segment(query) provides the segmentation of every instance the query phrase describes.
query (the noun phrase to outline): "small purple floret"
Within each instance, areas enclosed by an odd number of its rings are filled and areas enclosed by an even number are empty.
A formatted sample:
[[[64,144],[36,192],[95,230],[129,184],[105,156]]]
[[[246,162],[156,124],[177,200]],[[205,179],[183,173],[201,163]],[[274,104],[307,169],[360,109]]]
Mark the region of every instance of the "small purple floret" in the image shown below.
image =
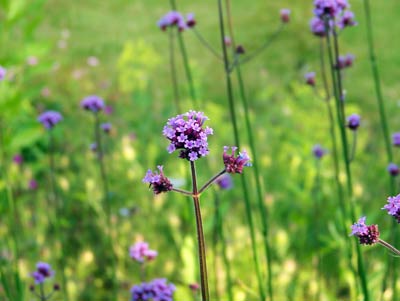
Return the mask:
[[[38,116],[38,121],[43,124],[43,126],[47,129],[51,129],[58,123],[63,119],[61,114],[59,112],[55,111],[47,111]]]
[[[290,9],[281,9],[280,12],[280,17],[282,22],[285,23],[289,23],[290,21],[290,16],[291,12]]]
[[[38,262],[36,266],[36,270],[35,271],[31,273],[31,275],[34,279],[35,280],[35,284],[39,284],[43,283],[46,279],[52,277],[55,273],[49,264],[44,262]]]
[[[351,228],[352,232],[351,235],[357,236],[359,239],[360,244],[369,245],[376,244],[379,240],[379,236],[380,234],[377,225],[367,225],[365,224],[366,218],[365,216],[360,218],[357,222],[352,225]]]
[[[324,148],[323,149],[321,145],[317,144],[315,146],[314,144],[312,151],[315,157],[315,158],[320,159],[326,154],[326,150]]]
[[[231,174],[225,174],[221,176],[216,180],[217,185],[222,189],[224,190],[228,190],[232,188],[233,187],[233,183],[232,178],[230,175]]]
[[[397,147],[400,147],[400,132],[397,132],[393,134],[392,137],[392,144]]]
[[[352,130],[354,131],[357,130],[360,125],[360,116],[357,114],[351,114],[347,119],[347,127]]]
[[[163,170],[163,166],[158,166],[159,173],[155,172],[154,173],[149,169],[146,174],[142,181],[145,183],[148,183],[153,190],[154,194],[159,194],[163,192],[167,192],[172,190],[173,186],[169,179],[164,175]]]
[[[387,168],[387,170],[391,176],[395,176],[394,177],[398,175],[400,171],[400,169],[398,165],[394,163],[390,163]]]
[[[132,259],[138,262],[143,263],[145,260],[150,261],[157,257],[158,253],[157,251],[149,249],[149,246],[147,242],[137,242],[137,243],[130,247],[129,252]]]
[[[82,108],[86,109],[84,110],[89,110],[95,113],[99,112],[99,111],[103,110],[104,106],[104,100],[98,96],[94,95],[90,95],[90,96],[85,97],[81,102],[80,104]]]
[[[231,173],[237,173],[241,174],[243,172],[243,168],[246,166],[251,166],[250,159],[246,151],[239,152],[239,156],[235,156],[235,153],[237,149],[238,148],[234,146],[232,147],[224,146],[223,159],[224,164],[225,166],[226,172]],[[229,149],[231,149],[231,153],[229,154],[227,153]]]

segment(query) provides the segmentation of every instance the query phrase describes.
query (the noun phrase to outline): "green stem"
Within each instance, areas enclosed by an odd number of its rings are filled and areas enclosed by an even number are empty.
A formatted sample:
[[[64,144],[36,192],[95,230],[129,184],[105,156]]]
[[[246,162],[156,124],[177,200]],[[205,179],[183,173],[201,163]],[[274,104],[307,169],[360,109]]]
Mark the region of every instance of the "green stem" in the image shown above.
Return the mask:
[[[222,58],[220,54],[209,44],[206,40],[195,28],[190,29],[193,31],[198,39],[203,45],[206,48],[217,58],[220,60],[222,60]]]
[[[116,273],[116,260],[115,256],[114,245],[112,241],[112,228],[110,196],[107,175],[105,167],[104,159],[103,144],[102,146],[101,132],[99,115],[98,111],[94,113],[95,123],[94,122],[95,130],[95,139],[97,146],[97,153],[101,179],[103,191],[103,205],[105,209],[106,215],[107,237],[111,259],[112,279],[113,288],[112,286],[112,292],[114,296],[114,300],[118,300],[118,291]]]
[[[353,140],[352,144],[351,151],[349,159],[350,164],[353,160],[354,160],[356,148],[357,146],[357,130],[354,130],[353,133]]]
[[[385,241],[381,239],[379,239],[378,242],[380,244],[388,249],[395,254],[395,255],[400,256],[400,250],[397,249]]]
[[[169,46],[170,62],[170,68],[174,97],[174,101],[177,112],[180,113],[181,111],[179,93],[179,89],[177,77],[176,65],[175,61],[174,38],[174,28],[170,28],[169,31],[169,42],[170,48]]]
[[[226,170],[224,169],[218,173],[205,183],[199,191],[198,193],[199,195],[203,192],[211,185],[221,176],[226,173]]]
[[[198,244],[199,262],[200,273],[201,285],[202,301],[209,301],[210,299],[209,295],[208,282],[207,270],[205,245],[203,229],[201,212],[200,207],[200,203],[197,185],[197,180],[195,164],[192,160],[190,163],[192,179],[193,191],[193,199],[195,211],[196,223]]]
[[[222,0],[218,0],[219,21],[221,40],[223,52],[224,64],[225,77],[226,81],[226,86],[228,98],[230,115],[234,133],[234,137],[236,146],[240,147],[239,135],[235,112],[233,92],[232,84],[229,72],[229,61],[228,57],[227,48],[224,40],[225,34],[224,22],[222,4]],[[264,301],[266,296],[263,283],[257,251],[255,235],[255,229],[251,211],[251,207],[248,190],[247,184],[244,177],[241,177],[242,188],[244,196],[247,217],[250,233],[253,257],[258,283],[260,300]]]

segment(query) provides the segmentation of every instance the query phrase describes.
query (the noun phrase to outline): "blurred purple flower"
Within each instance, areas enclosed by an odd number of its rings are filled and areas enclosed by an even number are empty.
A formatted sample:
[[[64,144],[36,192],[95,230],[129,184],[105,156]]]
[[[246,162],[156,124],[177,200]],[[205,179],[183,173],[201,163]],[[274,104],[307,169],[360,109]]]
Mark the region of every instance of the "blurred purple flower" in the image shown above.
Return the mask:
[[[113,112],[113,107],[109,105],[108,105],[104,107],[104,113],[107,115],[111,115]]]
[[[157,257],[158,253],[157,251],[149,249],[149,246],[147,242],[137,242],[137,243],[130,247],[129,252],[132,259],[138,262],[143,263],[145,260],[150,261]]]
[[[311,86],[315,86],[315,79],[316,73],[314,72],[310,72],[306,73],[304,77],[305,77],[306,84]]]
[[[98,58],[94,56],[91,56],[87,58],[87,64],[91,67],[95,67],[99,65],[100,63],[99,59]]]
[[[315,35],[320,37],[324,37],[326,33],[325,32],[325,26],[323,20],[319,19],[321,18],[313,17],[310,22],[310,26],[311,32]]]
[[[99,112],[99,111],[103,110],[104,106],[105,106],[104,103],[103,99],[98,96],[94,95],[92,95],[85,97],[81,102],[81,107],[85,109],[85,110],[89,110],[95,113]]]
[[[23,162],[23,156],[21,154],[17,154],[13,156],[13,162],[18,165],[21,165]]]
[[[52,277],[55,273],[49,264],[44,262],[38,262],[36,266],[36,270],[35,271],[31,273],[31,275],[34,279],[35,280],[35,284],[39,284],[43,283],[46,279]]]
[[[38,184],[36,180],[32,179],[28,182],[28,188],[31,190],[36,190],[38,188]]]
[[[58,123],[63,119],[61,114],[59,112],[55,111],[47,111],[38,116],[38,121],[43,124],[43,126],[47,129],[51,129]]]
[[[159,194],[163,192],[167,192],[172,190],[173,186],[170,181],[163,173],[163,166],[158,166],[159,173],[155,172],[154,173],[149,169],[146,174],[142,181],[145,183],[149,183],[150,187],[152,187],[154,194]]]
[[[342,9],[338,4],[336,0],[314,0],[314,14],[318,17],[322,19],[322,18],[327,17],[334,18]]]
[[[93,142],[94,143],[91,143],[89,147],[92,152],[96,152],[97,150],[97,143]]]
[[[208,127],[203,128],[203,124],[208,118],[202,112],[190,111],[188,112],[169,119],[163,130],[163,135],[171,142],[167,149],[170,154],[176,150],[180,150],[179,158],[194,161],[209,154],[207,136],[213,134],[213,130]]]
[[[185,21],[183,17],[179,12],[175,11],[171,11],[169,12],[163,16],[161,18],[157,23],[158,26],[161,30],[165,31],[167,27],[170,27],[177,26],[180,32],[187,28]]]
[[[173,301],[173,294],[176,289],[174,285],[170,283],[168,283],[166,279],[155,279],[147,283],[142,283],[138,285],[134,285],[131,289],[131,301]]]
[[[399,195],[393,197],[389,197],[387,200],[387,204],[381,209],[387,210],[388,214],[391,215],[396,218],[397,222],[400,223],[400,194],[397,194]]]
[[[347,119],[347,127],[352,130],[354,131],[357,130],[360,125],[360,116],[357,114],[351,114]]]
[[[4,67],[0,66],[0,81],[4,80],[7,73],[7,71]]]
[[[27,59],[27,64],[30,66],[36,66],[38,63],[39,62],[37,57],[35,56],[29,56]]]
[[[392,144],[395,146],[399,147],[400,145],[400,132],[397,132],[393,134],[392,137]]]
[[[227,47],[230,47],[232,43],[231,38],[229,36],[225,36],[224,38],[224,42]]]
[[[196,21],[194,17],[194,14],[192,13],[188,13],[190,14],[187,14],[186,20],[186,24],[188,28],[191,28],[195,26],[197,22]]]
[[[387,172],[388,171],[390,175],[395,176],[397,176],[399,174],[400,170],[397,164],[393,163],[390,163],[387,168]]]
[[[337,23],[337,25],[340,29],[344,29],[346,27],[356,26],[357,24],[357,22],[355,20],[355,16],[353,12],[349,11],[345,11]]]
[[[351,235],[357,236],[359,239],[360,244],[369,245],[376,244],[379,240],[379,236],[380,234],[377,225],[367,225],[365,224],[366,216],[362,217],[355,223],[351,226],[352,231]]]
[[[290,19],[290,15],[291,13],[290,9],[281,9],[280,12],[280,17],[282,22],[285,23],[289,23]]]
[[[222,189],[224,190],[228,190],[232,188],[233,187],[233,183],[232,178],[230,175],[231,174],[225,174],[221,176],[216,180],[217,185]]]
[[[200,287],[201,286],[197,283],[193,283],[189,284],[189,288],[192,292],[196,293],[195,292],[199,291]]]
[[[102,130],[106,133],[110,133],[110,132],[112,128],[112,124],[108,122],[107,123],[103,123],[100,125]]]
[[[326,154],[326,150],[324,148],[323,149],[321,145],[317,144],[315,145],[314,145],[312,150],[313,154],[316,157],[314,158],[320,159]]]
[[[226,172],[231,173],[237,173],[241,174],[243,172],[243,168],[246,166],[251,166],[250,159],[246,151],[240,152],[239,151],[239,156],[235,157],[235,153],[237,149],[238,148],[234,146],[232,147],[224,146],[223,159],[224,164],[225,166]],[[230,148],[231,150],[231,154],[226,153]]]

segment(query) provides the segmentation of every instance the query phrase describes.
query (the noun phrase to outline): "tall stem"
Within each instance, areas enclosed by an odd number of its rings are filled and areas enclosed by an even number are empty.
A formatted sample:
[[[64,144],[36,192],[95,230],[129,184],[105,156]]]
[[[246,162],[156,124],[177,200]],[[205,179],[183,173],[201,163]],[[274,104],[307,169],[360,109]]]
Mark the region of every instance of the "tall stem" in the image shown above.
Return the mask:
[[[262,234],[264,242],[264,249],[267,266],[267,283],[270,301],[273,301],[272,267],[271,250],[268,235],[268,228],[269,230],[268,219],[269,213],[263,199],[263,194],[261,180],[261,175],[259,171],[258,157],[258,153],[254,137],[250,119],[250,115],[247,97],[244,83],[241,72],[240,64],[236,66],[236,72],[239,85],[239,90],[245,118],[245,125],[252,155],[254,178],[256,183],[257,203],[261,218],[262,230]],[[236,49],[234,35],[230,0],[226,0],[227,16],[229,28],[233,49]],[[270,45],[274,38],[279,34],[283,27],[282,24],[279,29],[267,43],[266,45]]]
[[[59,241],[60,245],[60,254],[58,259],[57,257],[58,264],[60,271],[62,280],[64,300],[68,300],[68,293],[67,278],[65,272],[66,267],[65,260],[66,256],[65,252],[63,234],[64,232],[61,228],[60,220],[61,222],[62,203],[58,196],[58,192],[55,180],[55,158],[53,130],[51,128],[49,131],[49,162],[50,184],[50,189],[51,189],[53,205],[55,209],[55,219],[54,223],[56,235]]]
[[[173,90],[174,96],[174,101],[176,109],[178,113],[181,112],[180,102],[179,95],[179,89],[177,77],[176,65],[175,60],[174,39],[174,29],[176,28],[170,28],[169,31],[169,42],[170,48],[169,46],[170,58],[170,67],[172,83]]]
[[[200,271],[201,285],[202,301],[209,301],[210,299],[209,295],[208,282],[207,270],[205,245],[203,229],[201,212],[200,207],[200,203],[198,194],[196,170],[195,164],[192,160],[190,163],[192,179],[193,191],[193,199],[195,211],[196,221],[197,235],[198,243],[199,263]]]
[[[228,97],[229,109],[234,135],[235,143],[237,147],[240,147],[239,135],[236,117],[234,102],[233,91],[232,84],[229,72],[229,61],[228,57],[227,48],[224,40],[225,36],[224,19],[223,17],[222,0],[218,0],[219,22],[221,38],[221,42],[223,51],[224,65],[225,76],[227,93]],[[246,181],[244,177],[241,177],[241,181],[244,197],[247,217],[250,233],[253,257],[255,267],[259,290],[259,296],[261,301],[265,301],[265,291],[262,279],[256,244],[255,233],[255,229],[252,215],[251,211],[251,207],[248,189]]]
[[[107,175],[104,162],[104,155],[102,141],[101,137],[100,120],[97,112],[94,113],[95,123],[95,139],[97,146],[98,163],[99,165],[101,179],[103,191],[103,205],[105,209],[106,214],[107,237],[108,241],[110,254],[111,258],[112,272],[112,279],[114,300],[118,300],[118,291],[116,275],[116,261],[114,248],[112,240],[112,229],[111,210],[109,188]]]
[[[366,19],[366,25],[367,39],[371,69],[373,77],[374,85],[380,118],[380,123],[384,140],[387,159],[387,164],[393,162],[393,157],[388,125],[384,101],[382,93],[380,76],[376,58],[371,14],[370,5],[370,0],[363,0]],[[397,294],[396,284],[397,280],[397,261],[392,257],[388,256],[386,270],[382,283],[382,294],[381,298],[383,297],[383,293],[386,288],[386,284],[390,274],[390,269],[392,269],[392,282],[393,296],[392,300],[397,300]],[[393,222],[391,230],[392,241],[396,243],[398,240],[397,227],[397,223]],[[389,182],[390,194],[393,195],[396,193],[394,176],[388,175]]]

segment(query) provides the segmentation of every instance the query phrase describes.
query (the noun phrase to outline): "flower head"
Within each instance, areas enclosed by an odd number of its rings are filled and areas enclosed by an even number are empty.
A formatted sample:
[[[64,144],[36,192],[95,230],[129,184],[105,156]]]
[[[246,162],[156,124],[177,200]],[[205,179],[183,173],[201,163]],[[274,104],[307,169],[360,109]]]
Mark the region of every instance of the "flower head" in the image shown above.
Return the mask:
[[[161,17],[157,24],[160,29],[164,31],[169,27],[177,26],[179,30],[179,31],[183,31],[187,26],[185,21],[183,17],[179,12],[175,11],[171,11]]]
[[[312,152],[315,157],[315,158],[320,159],[326,154],[326,151],[321,145],[317,144],[313,146]]]
[[[378,242],[380,233],[379,234],[378,226],[376,225],[367,225],[365,224],[366,216],[362,217],[355,223],[351,226],[352,231],[351,235],[357,236],[359,239],[360,244],[370,245],[374,244]]]
[[[163,135],[171,142],[167,149],[169,153],[179,150],[179,157],[186,160],[194,161],[209,154],[208,145],[208,136],[213,134],[213,130],[208,127],[204,127],[204,122],[209,119],[202,112],[190,111],[186,113],[169,119],[166,126],[164,126]]]
[[[159,194],[163,192],[167,192],[172,190],[173,186],[170,181],[163,173],[163,166],[158,166],[159,173],[155,172],[154,173],[149,169],[146,174],[142,181],[145,183],[149,183],[153,190],[154,194]]]
[[[107,122],[108,123],[102,123],[100,126],[102,130],[106,133],[110,133],[110,132],[112,128],[112,127],[111,123]]]
[[[336,0],[314,0],[314,13],[317,17],[321,18],[328,17],[332,18],[334,17],[340,12],[341,8],[338,4]]]
[[[400,132],[397,132],[393,134],[392,137],[392,144],[397,147],[400,147]]]
[[[36,180],[35,179],[31,179],[28,183],[28,188],[31,190],[36,190],[38,188],[38,184]]]
[[[38,121],[43,124],[43,126],[47,129],[51,129],[58,123],[63,119],[61,114],[59,112],[55,111],[47,111],[38,116]]]
[[[356,26],[357,24],[357,22],[355,20],[355,16],[353,12],[349,11],[345,11],[337,23],[337,25],[340,29],[344,29],[346,27]]]
[[[319,18],[315,17],[311,19],[310,24],[310,29],[313,34],[320,37],[324,37],[325,35],[326,34],[324,21]]]
[[[95,113],[99,112],[99,111],[103,110],[104,106],[104,100],[98,96],[94,95],[90,95],[90,96],[85,97],[81,102],[80,104],[82,108],[86,109],[84,110],[89,110]]]
[[[389,163],[388,168],[387,166],[387,171],[388,171],[390,175],[395,176],[399,175],[400,169],[397,164],[393,163]]]
[[[130,253],[130,257],[138,262],[143,263],[145,260],[150,261],[157,257],[158,253],[157,251],[149,249],[149,246],[147,242],[139,242],[130,247],[129,251]]]
[[[228,190],[232,188],[233,187],[233,183],[232,178],[230,175],[231,174],[223,174],[223,175],[219,177],[216,181],[217,185],[222,189],[224,190]]]
[[[239,156],[235,157],[235,153],[237,149],[238,148],[234,146],[232,147],[225,146],[224,148],[223,157],[223,161],[225,166],[226,172],[231,173],[242,173],[245,166],[251,166],[250,159],[246,151],[240,152],[239,151]],[[231,150],[231,154],[226,153],[230,148]]]
[[[191,28],[195,26],[196,25],[196,21],[194,17],[194,14],[193,13],[189,13],[188,15],[187,13],[186,19],[186,23],[187,27]]]
[[[151,281],[146,283],[144,282],[138,285],[134,285],[131,289],[131,301],[151,301],[149,300],[158,301],[173,301],[173,294],[176,289],[172,283],[168,283],[166,279],[154,279]]]
[[[360,125],[360,116],[357,114],[351,114],[347,119],[347,127],[352,130],[354,131],[357,130]]]
[[[21,154],[17,154],[13,156],[13,162],[18,165],[21,165],[22,164],[24,160],[23,161],[23,156]]]
[[[315,86],[315,77],[316,73],[314,72],[309,72],[305,74],[304,77],[307,85],[314,86]]]
[[[282,22],[285,23],[289,23],[290,19],[290,15],[291,13],[290,9],[281,9],[280,12],[280,17]]]
[[[387,210],[388,214],[393,216],[397,221],[399,224],[400,222],[400,194],[396,195],[398,196],[390,197],[388,197],[387,202],[387,204],[381,209]]]
[[[0,66],[0,81],[4,80],[5,77],[7,73],[7,71],[4,67]]]
[[[31,273],[31,275],[34,279],[35,280],[35,284],[39,284],[43,283],[46,279],[52,277],[55,273],[49,264],[44,262],[38,262],[36,266],[36,270],[35,271]]]

